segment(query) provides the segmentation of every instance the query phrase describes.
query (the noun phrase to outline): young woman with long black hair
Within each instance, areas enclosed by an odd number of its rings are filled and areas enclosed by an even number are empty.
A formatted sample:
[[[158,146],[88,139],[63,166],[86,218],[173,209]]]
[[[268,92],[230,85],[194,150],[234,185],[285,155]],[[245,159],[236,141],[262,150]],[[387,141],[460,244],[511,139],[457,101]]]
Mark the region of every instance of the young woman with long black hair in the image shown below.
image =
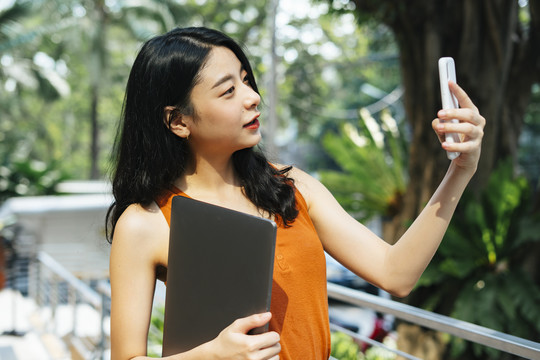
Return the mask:
[[[121,128],[116,144],[113,189],[115,200],[108,213],[108,235],[111,242],[110,276],[112,291],[111,327],[112,359],[144,358],[156,279],[166,281],[171,198],[177,195],[189,197],[258,216],[274,219],[278,224],[271,311],[236,320],[214,339],[190,351],[172,356],[171,359],[329,359],[330,349],[324,250],[354,272],[371,283],[397,296],[404,296],[409,293],[431,259],[445,232],[458,200],[477,167],[485,121],[464,91],[455,84],[450,87],[461,103],[462,109],[440,111],[432,124],[445,150],[461,152],[461,156],[453,160],[444,179],[428,204],[409,229],[395,245],[389,245],[348,215],[320,182],[297,168],[269,163],[256,147],[261,138],[258,107],[260,98],[250,64],[240,46],[225,34],[206,28],[186,28],[174,30],[146,41],[135,60],[127,85]],[[449,144],[442,140],[448,131],[462,134],[463,143]],[[249,330],[268,323],[271,331],[258,335],[248,335]],[[440,122],[454,118],[460,120],[459,124]]]

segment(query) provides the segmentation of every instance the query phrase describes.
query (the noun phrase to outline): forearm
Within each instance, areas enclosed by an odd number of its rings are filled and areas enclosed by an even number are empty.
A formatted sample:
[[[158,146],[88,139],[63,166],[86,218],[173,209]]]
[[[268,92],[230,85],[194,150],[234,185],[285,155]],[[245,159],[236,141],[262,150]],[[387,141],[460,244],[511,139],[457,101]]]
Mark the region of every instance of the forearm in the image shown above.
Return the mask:
[[[220,360],[242,358],[275,359],[281,350],[279,334],[273,330],[262,334],[252,335],[247,334],[252,329],[263,326],[269,322],[272,315],[269,311],[265,313],[256,314],[235,320],[232,324],[219,333],[219,335],[214,339],[186,352],[173,355],[162,359],[177,360],[187,360],[210,359]],[[115,356],[113,351],[112,359],[123,359],[138,360],[149,359],[148,357],[138,356],[133,357],[127,356]]]
[[[165,360],[200,360],[216,358],[210,352],[206,343],[199,346],[189,351],[161,358]],[[131,360],[155,360],[155,358],[144,356],[139,356],[129,359]]]
[[[472,175],[456,168],[452,163],[447,173],[443,180],[426,206],[406,232],[393,246],[388,249],[385,260],[385,269],[389,283],[386,287],[392,292],[399,296],[406,296],[413,288],[435,253],[446,231],[460,199]]]

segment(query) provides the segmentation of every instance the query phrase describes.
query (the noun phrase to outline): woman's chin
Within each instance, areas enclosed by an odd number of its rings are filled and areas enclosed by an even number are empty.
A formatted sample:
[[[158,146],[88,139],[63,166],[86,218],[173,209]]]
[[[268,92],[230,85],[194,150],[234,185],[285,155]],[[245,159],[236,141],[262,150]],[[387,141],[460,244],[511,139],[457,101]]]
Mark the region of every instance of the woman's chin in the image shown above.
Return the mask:
[[[260,144],[262,139],[260,132],[259,132],[255,135],[254,135],[252,140],[248,142],[248,145],[244,148],[251,148],[256,146]]]

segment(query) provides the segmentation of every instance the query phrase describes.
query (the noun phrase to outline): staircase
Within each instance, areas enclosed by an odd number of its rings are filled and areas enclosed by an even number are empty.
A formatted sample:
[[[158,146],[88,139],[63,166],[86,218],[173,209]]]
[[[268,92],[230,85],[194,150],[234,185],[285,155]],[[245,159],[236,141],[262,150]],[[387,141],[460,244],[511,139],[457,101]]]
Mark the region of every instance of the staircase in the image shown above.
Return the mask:
[[[46,330],[46,328],[39,316],[39,309],[33,300],[22,296],[18,291],[14,291],[10,289],[0,290],[0,309],[2,309],[2,315],[0,318],[0,360],[57,360],[72,359],[67,348],[59,337]]]

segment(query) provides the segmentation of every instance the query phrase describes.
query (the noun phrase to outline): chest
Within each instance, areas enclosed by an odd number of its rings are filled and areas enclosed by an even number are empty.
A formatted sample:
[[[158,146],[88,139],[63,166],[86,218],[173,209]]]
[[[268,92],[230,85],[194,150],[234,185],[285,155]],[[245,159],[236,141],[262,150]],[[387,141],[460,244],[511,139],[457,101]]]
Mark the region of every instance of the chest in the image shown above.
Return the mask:
[[[169,259],[170,233],[170,223],[175,220],[172,217],[172,201],[170,201],[164,206],[160,208],[168,223],[166,230],[163,234],[163,236],[159,236],[157,247],[157,251],[155,264],[155,273],[157,279],[165,282],[167,277],[167,272]],[[249,203],[244,203],[240,202],[235,205],[237,206],[226,206],[229,204],[223,203],[219,203],[201,200],[197,199],[197,200],[233,210],[239,212],[245,213],[257,217],[263,217],[261,213]],[[206,211],[199,210],[199,212],[203,211],[204,217],[206,219],[210,216]],[[202,225],[198,223],[195,228],[191,228],[195,231],[195,235],[198,232],[197,227]],[[181,210],[177,210],[179,212],[174,216],[182,216]],[[188,224],[183,221],[181,226],[188,226]],[[204,225],[207,220],[200,220]],[[212,230],[207,227],[203,230]],[[220,237],[218,233],[214,234],[218,237]]]
[[[304,214],[301,214],[290,227],[279,226],[277,232],[274,262],[274,278],[294,276],[296,277],[301,274],[320,277],[324,280],[325,272],[325,261],[323,247],[311,222]],[[160,242],[158,257],[158,263],[156,267],[156,278],[161,281],[165,282],[167,277],[169,238],[167,235]],[[302,276],[297,277],[302,279]]]

